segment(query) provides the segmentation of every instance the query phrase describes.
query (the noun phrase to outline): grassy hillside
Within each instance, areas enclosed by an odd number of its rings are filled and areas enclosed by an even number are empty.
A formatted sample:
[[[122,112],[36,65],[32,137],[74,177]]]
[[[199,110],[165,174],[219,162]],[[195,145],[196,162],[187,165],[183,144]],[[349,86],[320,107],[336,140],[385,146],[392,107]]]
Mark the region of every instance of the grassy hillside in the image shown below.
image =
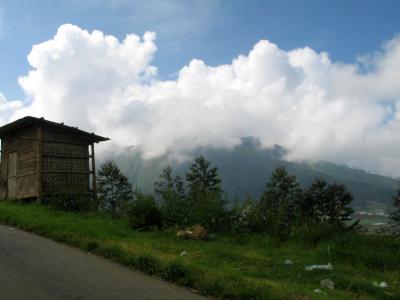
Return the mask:
[[[255,197],[259,196],[274,169],[281,166],[286,167],[288,171],[296,176],[303,186],[307,186],[317,177],[324,177],[330,182],[344,183],[354,196],[353,206],[365,209],[370,201],[390,205],[393,197],[398,187],[398,182],[391,178],[372,174],[359,170],[327,162],[319,162],[314,164],[283,161],[282,156],[285,150],[278,146],[273,149],[260,149],[255,141],[249,138],[243,140],[243,144],[230,151],[226,150],[198,149],[192,155],[202,154],[215,165],[218,166],[222,182],[222,186],[230,199],[238,198],[242,199],[249,195]],[[170,162],[164,157],[144,161],[139,150],[135,150],[111,157],[116,160],[123,172],[127,174],[131,182],[135,184],[144,192],[152,191],[154,182],[158,177],[163,167],[167,164],[171,164],[176,173],[182,174],[186,172],[189,162],[182,163]]]
[[[78,214],[57,212],[47,207],[34,204],[18,204],[10,202],[0,201],[0,222],[19,227],[59,241],[78,247],[167,280],[188,286],[202,294],[228,299],[400,299],[400,242],[384,236],[365,236],[353,233],[339,237],[331,237],[330,241],[316,243],[309,237],[305,239],[299,236],[286,243],[279,243],[263,235],[232,236],[218,235],[207,241],[196,241],[184,240],[176,237],[175,231],[161,232],[140,232],[129,229],[125,220],[112,218],[99,213]],[[315,264],[326,264],[331,262],[334,270],[320,270],[306,271],[305,266]],[[331,290],[320,286],[320,280],[330,278],[335,284],[335,288]],[[374,281],[387,283],[388,288],[380,288],[373,285]],[[323,294],[314,293],[318,287]],[[293,264],[284,264],[289,259]]]

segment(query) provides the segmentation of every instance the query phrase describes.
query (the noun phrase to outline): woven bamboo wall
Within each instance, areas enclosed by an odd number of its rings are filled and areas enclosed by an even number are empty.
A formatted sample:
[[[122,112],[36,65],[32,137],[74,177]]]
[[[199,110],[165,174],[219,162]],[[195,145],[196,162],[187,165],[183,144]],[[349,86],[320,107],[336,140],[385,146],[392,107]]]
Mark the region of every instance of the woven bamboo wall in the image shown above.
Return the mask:
[[[78,136],[71,135],[51,128],[43,128],[42,159],[42,189],[43,195],[64,193],[70,191],[89,191],[89,157],[88,142]]]
[[[37,158],[37,149],[36,128],[31,127],[16,131],[13,135],[2,139],[2,144],[0,180],[0,196],[3,198],[7,197],[8,166],[9,164],[8,159],[10,153],[16,153],[17,155],[16,175],[15,182],[15,195],[12,197],[19,198],[35,197],[37,193],[37,178],[36,174]]]

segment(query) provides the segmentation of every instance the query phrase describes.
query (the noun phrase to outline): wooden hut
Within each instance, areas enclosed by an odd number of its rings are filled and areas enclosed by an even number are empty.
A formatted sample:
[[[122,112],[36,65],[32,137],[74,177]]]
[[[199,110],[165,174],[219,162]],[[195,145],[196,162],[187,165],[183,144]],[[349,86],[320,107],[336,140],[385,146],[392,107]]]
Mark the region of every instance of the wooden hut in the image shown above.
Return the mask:
[[[27,198],[35,198],[39,200],[46,196],[62,194],[68,191],[77,190],[96,193],[95,158],[93,144],[110,139],[80,130],[76,127],[70,127],[63,124],[49,121],[42,118],[37,118],[28,116],[0,127],[1,151],[0,182],[0,198],[20,199]]]

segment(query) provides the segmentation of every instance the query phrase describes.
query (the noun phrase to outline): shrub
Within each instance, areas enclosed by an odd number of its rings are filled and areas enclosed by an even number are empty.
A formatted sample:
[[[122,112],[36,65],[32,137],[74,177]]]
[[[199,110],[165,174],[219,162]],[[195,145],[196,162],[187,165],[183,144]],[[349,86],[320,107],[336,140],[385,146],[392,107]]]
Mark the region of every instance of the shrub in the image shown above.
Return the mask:
[[[54,195],[43,199],[43,203],[48,204],[57,210],[62,211],[89,211],[95,209],[96,205],[95,201],[92,195],[86,192],[82,189],[68,189],[65,193],[58,195]]]
[[[259,216],[257,204],[253,199],[247,198],[245,202],[241,206],[233,208],[230,212],[230,231],[233,233],[238,234],[258,232],[262,231],[263,227],[259,221],[260,217]]]
[[[149,230],[157,228],[158,229],[162,227],[162,215],[159,207],[155,199],[152,195],[145,195],[139,192],[135,192],[135,200],[129,204],[127,213],[130,226],[134,229]]]

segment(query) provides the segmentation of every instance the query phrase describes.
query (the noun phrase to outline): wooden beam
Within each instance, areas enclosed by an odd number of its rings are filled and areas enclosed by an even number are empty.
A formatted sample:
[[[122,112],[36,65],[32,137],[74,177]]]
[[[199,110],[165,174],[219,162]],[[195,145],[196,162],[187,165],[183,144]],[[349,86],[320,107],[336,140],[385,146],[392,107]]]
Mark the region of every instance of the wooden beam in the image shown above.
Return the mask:
[[[42,157],[48,157],[64,159],[82,159],[86,160],[91,157],[90,156],[84,155],[80,156],[76,155],[60,154],[43,153]]]
[[[92,185],[93,195],[96,200],[97,198],[97,193],[96,176],[95,161],[94,144],[95,143],[91,143],[91,162],[92,166],[91,170],[92,172]]]
[[[37,142],[38,140],[37,147],[37,201],[40,202],[42,201],[42,147],[43,133],[42,126],[40,125],[38,126],[37,135]]]
[[[84,171],[71,171],[65,170],[67,171],[42,171],[43,174],[68,174],[66,175],[71,174],[90,174],[93,172],[89,171],[88,172]]]
[[[80,142],[72,141],[62,140],[58,140],[44,139],[43,141],[44,143],[55,144],[62,144],[73,145],[77,145],[86,146],[90,144],[90,142]]]

